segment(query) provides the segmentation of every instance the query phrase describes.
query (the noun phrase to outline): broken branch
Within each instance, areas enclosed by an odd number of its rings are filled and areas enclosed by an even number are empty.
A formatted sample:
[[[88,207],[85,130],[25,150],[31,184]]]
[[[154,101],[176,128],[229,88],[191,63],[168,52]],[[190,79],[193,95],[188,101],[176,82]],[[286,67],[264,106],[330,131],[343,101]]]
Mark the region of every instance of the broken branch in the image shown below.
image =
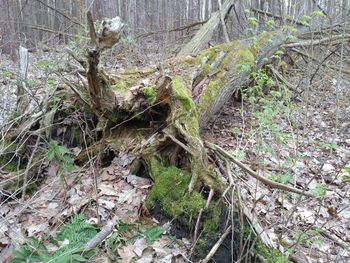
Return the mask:
[[[220,153],[222,155],[230,160],[243,170],[256,179],[269,186],[273,188],[274,188],[287,191],[306,196],[310,197],[314,197],[315,196],[310,193],[303,191],[305,190],[300,190],[296,188],[292,187],[279,183],[275,182],[271,180],[261,176],[252,170],[244,164],[237,160],[230,154],[219,146],[205,141],[205,145],[209,148]]]

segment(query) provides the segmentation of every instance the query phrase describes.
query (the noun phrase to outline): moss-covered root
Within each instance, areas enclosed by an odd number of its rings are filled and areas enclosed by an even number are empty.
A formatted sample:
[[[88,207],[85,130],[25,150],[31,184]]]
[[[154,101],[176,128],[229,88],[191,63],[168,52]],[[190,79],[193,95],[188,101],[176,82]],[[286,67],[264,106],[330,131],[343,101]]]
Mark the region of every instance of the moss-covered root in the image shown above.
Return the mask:
[[[176,219],[186,227],[192,227],[192,223],[197,219],[201,209],[204,209],[204,217],[202,219],[202,227],[205,234],[211,235],[219,230],[221,216],[224,209],[223,203],[218,202],[205,209],[206,200],[201,194],[195,191],[191,193],[188,192],[188,185],[191,179],[191,174],[183,170],[173,166],[164,166],[159,162],[153,158],[152,165],[152,170],[155,175],[155,183],[150,192],[146,200],[146,205],[151,209],[158,205],[160,206],[165,215],[172,219]]]
[[[176,219],[177,220],[186,227],[191,227],[192,221],[198,217],[199,212],[205,205],[205,201],[199,192],[195,192],[189,193],[187,188],[192,176],[187,172],[173,166],[166,167],[157,162],[153,162],[153,166],[152,170],[156,177],[154,179],[155,183],[147,198],[146,203],[147,206],[152,209],[157,205],[159,205],[165,215],[172,219]]]
[[[194,226],[197,221],[200,214],[198,229],[194,232],[201,233],[195,247],[193,256],[196,262],[204,258],[212,247],[217,241],[225,230],[227,226],[228,213],[233,211],[228,211],[226,205],[220,201],[214,201],[206,208],[206,201],[204,196],[196,191],[189,193],[188,188],[191,178],[191,174],[179,168],[172,166],[165,166],[159,161],[158,157],[154,156],[147,160],[148,168],[152,173],[155,183],[150,192],[146,200],[147,207],[152,210],[156,208],[160,208],[163,214],[175,222],[174,225],[177,225],[176,229],[183,229],[183,232],[188,234],[194,231]],[[231,251],[238,251],[239,247],[232,250],[226,248],[232,244],[232,236],[230,235],[228,239],[224,241],[224,246],[220,247],[215,258],[237,258],[238,254],[230,255]],[[241,235],[239,224],[239,217],[238,213],[234,212],[232,217],[234,221],[233,238],[235,246],[239,243],[239,239]]]
[[[175,134],[181,138],[186,144],[185,149],[191,156],[190,164],[192,177],[189,186],[189,192],[192,192],[195,188],[199,188],[200,184],[204,184],[205,186],[216,190],[220,189],[219,183],[213,173],[209,168],[207,157],[203,142],[200,137],[198,113],[195,105],[192,99],[190,88],[187,88],[186,83],[179,77],[175,77],[172,81],[170,98],[171,96],[170,104],[171,112],[167,120],[168,127],[165,131],[166,134]]]

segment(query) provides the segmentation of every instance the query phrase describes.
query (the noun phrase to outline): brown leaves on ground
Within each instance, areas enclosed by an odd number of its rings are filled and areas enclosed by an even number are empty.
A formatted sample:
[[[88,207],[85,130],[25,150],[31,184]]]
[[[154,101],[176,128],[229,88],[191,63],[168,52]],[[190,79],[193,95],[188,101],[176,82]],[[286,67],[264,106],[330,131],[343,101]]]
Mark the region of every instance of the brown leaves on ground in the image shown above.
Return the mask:
[[[308,93],[303,93],[299,101],[293,101],[289,118],[279,115],[275,116],[273,121],[283,132],[292,135],[293,139],[284,144],[279,143],[265,128],[259,137],[259,126],[256,126],[257,115],[245,100],[244,104],[233,100],[227,103],[221,113],[206,130],[203,136],[208,140],[222,146],[246,164],[262,175],[280,180],[286,180],[289,185],[307,189],[315,194],[315,198],[301,198],[296,195],[268,188],[264,185],[244,173],[236,167],[232,166],[233,175],[242,180],[237,180],[242,201],[258,220],[262,226],[275,247],[285,253],[289,250],[304,254],[305,259],[309,262],[332,262],[336,260],[347,262],[350,258],[350,185],[349,180],[350,154],[350,121],[349,116],[350,108],[349,103],[350,99],[349,82],[343,79],[340,84],[335,81],[328,82],[320,77],[320,86],[313,86]],[[264,105],[260,102],[253,106],[255,111],[264,111]],[[262,152],[263,146],[273,151]],[[306,77],[293,74],[293,78]],[[328,77],[329,72],[324,72],[324,78]],[[299,79],[294,79],[294,83],[298,83]],[[338,119],[336,124],[336,114]]]
[[[26,237],[39,237],[47,233],[53,234],[62,223],[69,217],[79,213],[84,213],[91,223],[97,224],[96,210],[103,226],[113,215],[117,215],[120,222],[137,226],[140,222],[140,209],[152,184],[152,180],[133,175],[115,158],[109,166],[101,169],[78,168],[77,171],[65,175],[68,187],[65,187],[63,182],[58,176],[55,167],[50,165],[45,179],[35,194],[23,204],[16,200],[5,203],[0,207],[0,212],[2,216],[0,227],[0,239],[1,247],[12,244],[18,246],[25,241]],[[122,245],[117,249],[121,262],[148,262],[157,261],[170,262],[175,257],[182,253],[176,244],[170,241],[167,235],[161,235],[160,240],[148,245],[145,238],[140,238],[131,244]],[[127,240],[133,237],[132,233],[122,233],[123,238]],[[151,227],[156,221],[151,218],[146,220]],[[95,175],[97,184],[95,187]],[[100,255],[99,260],[104,256]]]

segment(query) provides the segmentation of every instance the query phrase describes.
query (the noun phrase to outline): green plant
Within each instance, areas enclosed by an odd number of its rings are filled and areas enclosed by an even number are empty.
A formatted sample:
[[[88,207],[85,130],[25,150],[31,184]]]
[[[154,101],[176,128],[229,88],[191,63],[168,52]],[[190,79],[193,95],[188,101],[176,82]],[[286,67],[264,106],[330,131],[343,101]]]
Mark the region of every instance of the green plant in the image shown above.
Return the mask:
[[[272,57],[275,59],[281,59],[281,58],[284,53],[284,51],[283,50],[279,50],[275,52],[275,53]]]
[[[56,141],[51,141],[48,145],[48,152],[47,154],[48,160],[54,163],[58,166],[58,175],[64,179],[64,175],[65,173],[73,170],[74,168],[74,161],[70,155],[70,150],[64,146],[60,146]]]
[[[53,79],[48,79],[47,83],[50,90],[51,88],[51,90],[54,89],[57,85],[57,81]]]
[[[338,147],[338,145],[334,143],[327,143],[321,142],[319,145],[321,149],[336,150]]]
[[[274,175],[269,178],[272,180],[283,184],[287,184],[291,182],[292,180],[292,176],[290,174],[286,173],[279,173],[281,174]]]
[[[296,156],[285,156],[281,155],[281,151],[290,151],[290,147],[296,144],[295,139],[290,131],[293,128],[290,123],[290,117],[294,110],[294,106],[290,100],[291,96],[290,91],[282,84],[277,83],[270,77],[265,69],[261,69],[250,74],[254,84],[242,91],[242,99],[247,102],[247,106],[252,112],[251,116],[253,116],[251,124],[251,128],[246,131],[245,135],[255,142],[255,150],[260,160],[270,159],[274,159],[280,170],[277,174],[270,177],[274,181],[287,184],[293,181],[293,177],[290,174],[288,169],[292,168],[296,161]],[[275,59],[279,59],[284,52],[281,50],[275,53]],[[259,163],[260,168],[264,168],[264,161]],[[289,126],[284,125],[289,123]]]
[[[164,228],[157,226],[153,226],[149,228],[146,231],[140,235],[145,238],[147,242],[147,244],[152,245],[156,240],[160,239],[160,238],[162,234],[165,230]]]
[[[165,229],[159,226],[152,226],[142,233],[140,233],[140,228],[136,229],[131,225],[120,223],[111,236],[106,239],[105,243],[105,247],[107,251],[109,259],[113,262],[118,262],[118,249],[122,246],[135,243],[136,240],[143,238],[145,238],[148,245],[152,245],[156,240],[160,239],[165,230]],[[134,236],[128,239],[123,237],[123,233],[127,233],[125,232],[129,233],[126,235],[132,235]]]
[[[131,35],[133,34],[130,34],[130,33],[132,29],[130,25],[128,24],[127,23],[124,27],[124,31],[127,33],[123,36],[122,35],[121,42],[130,47],[132,47],[136,46],[136,38]]]
[[[102,25],[102,21],[100,20],[95,20],[94,23],[94,25],[96,32],[99,31]]]
[[[4,77],[9,78],[13,78],[13,74],[11,72],[7,71],[4,72]]]
[[[320,198],[323,198],[325,194],[327,189],[326,185],[322,184],[318,184],[313,190],[312,188],[312,192],[316,197]]]
[[[33,89],[37,84],[38,83],[34,80],[29,79],[28,81],[27,79],[27,84],[30,89]]]
[[[350,175],[350,166],[347,166],[344,168],[346,172]]]
[[[323,11],[317,10],[311,13],[312,18],[313,17],[325,17],[325,15]]]
[[[115,232],[114,232],[111,236],[106,239],[105,244],[106,249],[108,254],[109,259],[113,261],[111,262],[117,262],[118,260],[118,249],[124,241],[124,240],[120,235],[119,231]]]
[[[310,229],[304,232],[300,232],[292,234],[297,241],[297,244],[303,244],[308,247],[310,248],[314,246],[320,247],[322,245],[322,241],[319,237],[321,236],[321,230],[320,228],[316,228],[314,229]]]
[[[257,25],[258,21],[258,19],[254,17],[248,17],[248,24],[252,26],[253,26]]]
[[[84,262],[89,262],[94,255],[94,251],[85,251],[84,248],[85,244],[97,234],[97,229],[93,226],[85,221],[85,216],[81,214],[72,218],[69,223],[61,227],[56,237],[52,236],[48,236],[40,240],[33,238],[28,238],[27,243],[21,246],[20,249],[14,252],[15,258],[10,261],[10,263],[20,263],[24,262],[28,263],[33,262],[67,263]],[[54,253],[48,250],[48,246],[57,248]]]
[[[44,70],[46,72],[51,72],[54,68],[54,63],[52,61],[44,60],[39,60],[36,64],[36,66],[40,69]]]
[[[300,19],[300,23],[301,21],[302,25],[307,26],[309,26],[312,19],[310,16],[304,16],[306,15],[302,16]]]
[[[266,23],[267,26],[269,27],[273,27],[274,25],[274,21],[272,20],[268,20]]]
[[[232,154],[237,160],[242,161],[244,160],[246,156],[244,151],[240,149],[235,149],[232,153]]]

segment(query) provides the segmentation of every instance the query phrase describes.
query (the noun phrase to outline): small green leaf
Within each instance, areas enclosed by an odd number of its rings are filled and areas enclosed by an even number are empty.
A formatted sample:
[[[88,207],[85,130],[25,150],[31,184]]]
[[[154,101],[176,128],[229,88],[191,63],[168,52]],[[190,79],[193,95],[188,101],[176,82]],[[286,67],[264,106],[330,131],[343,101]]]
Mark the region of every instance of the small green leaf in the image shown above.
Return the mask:
[[[48,153],[48,160],[51,161],[53,160],[55,156],[55,152],[53,150],[49,150]]]
[[[155,227],[151,227],[145,231],[142,235],[146,238],[147,243],[151,245],[152,244],[158,239],[159,239],[164,231],[164,228],[157,226],[153,226]]]
[[[311,16],[316,17],[325,17],[325,15],[323,11],[318,10],[313,12],[312,11]]]
[[[268,20],[266,23],[267,26],[269,27],[273,27],[274,23],[274,21],[272,20]]]
[[[316,197],[321,198],[323,198],[325,194],[327,189],[326,186],[327,185],[322,184],[318,184],[313,190],[312,188],[312,192]]]
[[[258,19],[254,17],[249,17],[248,20],[248,24],[253,25],[251,26],[255,26],[258,22]]]

